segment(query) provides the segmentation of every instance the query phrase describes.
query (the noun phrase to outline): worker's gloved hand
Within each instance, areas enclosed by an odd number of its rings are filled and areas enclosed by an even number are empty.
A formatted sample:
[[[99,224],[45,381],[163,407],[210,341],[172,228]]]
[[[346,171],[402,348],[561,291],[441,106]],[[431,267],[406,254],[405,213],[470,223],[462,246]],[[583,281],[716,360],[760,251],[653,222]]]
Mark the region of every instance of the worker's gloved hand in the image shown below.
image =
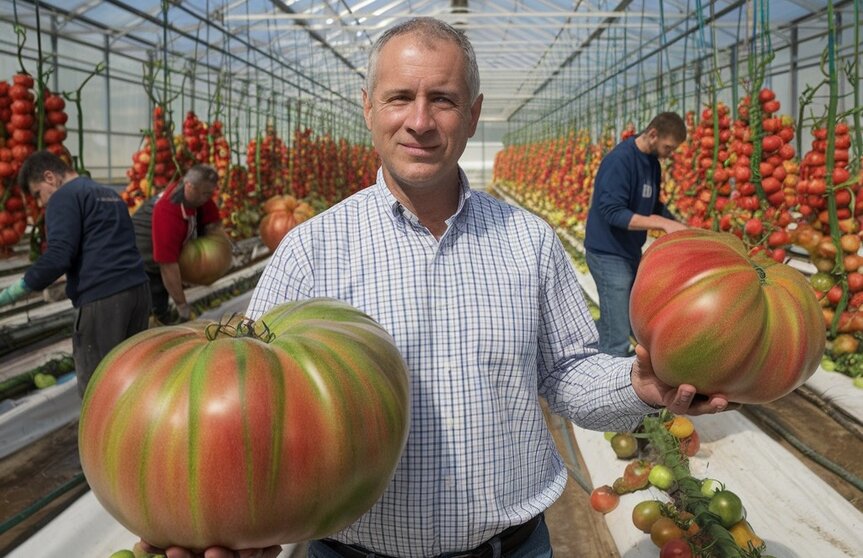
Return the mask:
[[[11,304],[21,298],[33,291],[26,284],[23,278],[17,282],[10,286],[0,292],[0,307]]]

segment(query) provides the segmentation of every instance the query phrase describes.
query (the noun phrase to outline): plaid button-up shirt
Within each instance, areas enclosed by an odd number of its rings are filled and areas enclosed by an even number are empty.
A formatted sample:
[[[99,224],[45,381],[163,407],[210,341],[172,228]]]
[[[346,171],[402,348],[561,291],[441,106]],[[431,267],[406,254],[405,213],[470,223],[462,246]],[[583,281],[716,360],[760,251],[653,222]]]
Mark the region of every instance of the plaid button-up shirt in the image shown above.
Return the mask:
[[[362,517],[332,538],[391,556],[417,558],[473,548],[503,529],[526,521],[546,509],[562,493],[568,476],[545,422],[537,395],[545,396],[552,410],[589,429],[622,431],[635,428],[643,416],[655,411],[638,399],[630,383],[631,360],[597,353],[597,335],[568,256],[552,229],[539,218],[478,191],[471,191],[462,172],[460,202],[439,241],[390,193],[379,170],[377,182],[289,232],[271,258],[252,297],[247,315],[255,319],[275,304],[298,299],[330,296],[347,302],[372,316],[392,335],[408,365],[411,377],[411,423],[408,441],[392,481],[380,500]]]

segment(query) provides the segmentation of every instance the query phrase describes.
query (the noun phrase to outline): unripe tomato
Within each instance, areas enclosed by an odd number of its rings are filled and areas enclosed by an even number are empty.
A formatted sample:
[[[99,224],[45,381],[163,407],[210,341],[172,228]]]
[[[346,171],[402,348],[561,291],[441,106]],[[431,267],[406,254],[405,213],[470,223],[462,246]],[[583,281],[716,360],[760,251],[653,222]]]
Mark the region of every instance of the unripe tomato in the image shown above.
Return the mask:
[[[672,470],[667,466],[660,464],[655,464],[651,469],[648,477],[649,483],[660,489],[667,490],[671,487],[674,482],[674,476]]]
[[[744,519],[745,515],[742,502],[736,494],[728,490],[721,490],[714,493],[708,505],[708,510],[717,516],[724,527],[729,528],[738,522]]]
[[[635,437],[630,433],[618,433],[613,436],[610,442],[613,450],[618,458],[627,459],[634,457],[638,451],[638,443]]]

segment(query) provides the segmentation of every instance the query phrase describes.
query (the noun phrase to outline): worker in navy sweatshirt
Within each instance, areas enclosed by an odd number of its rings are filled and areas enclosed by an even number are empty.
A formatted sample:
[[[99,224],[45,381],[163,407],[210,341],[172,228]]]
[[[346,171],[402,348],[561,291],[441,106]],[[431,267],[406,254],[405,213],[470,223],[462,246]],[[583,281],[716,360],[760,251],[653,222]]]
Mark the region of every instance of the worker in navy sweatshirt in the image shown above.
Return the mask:
[[[62,159],[47,151],[39,151],[29,157],[19,170],[18,181],[22,190],[31,194],[44,206],[47,249],[26,272],[21,280],[0,292],[0,306],[9,304],[31,292],[44,289],[65,274],[67,295],[77,310],[73,330],[73,350],[79,393],[82,397],[89,379],[103,357],[121,341],[147,328],[150,309],[149,287],[141,256],[136,246],[133,227],[126,205],[115,191],[73,171]]]
[[[621,142],[603,158],[596,176],[586,227],[585,243],[587,264],[597,286],[600,306],[600,317],[597,326],[600,338],[599,351],[616,356],[626,356],[633,353],[630,342],[629,298],[648,230],[660,230],[668,233],[686,228],[685,224],[679,223],[659,199],[661,180],[660,159],[669,158],[686,137],[686,127],[680,116],[672,112],[665,112],[656,116],[642,133]]]

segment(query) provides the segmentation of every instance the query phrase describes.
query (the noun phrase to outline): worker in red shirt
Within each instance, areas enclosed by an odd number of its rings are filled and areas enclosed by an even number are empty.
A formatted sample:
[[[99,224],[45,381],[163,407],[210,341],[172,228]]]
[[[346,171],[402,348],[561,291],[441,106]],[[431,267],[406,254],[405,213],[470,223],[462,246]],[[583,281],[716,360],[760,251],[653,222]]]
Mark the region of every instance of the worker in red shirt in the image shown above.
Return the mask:
[[[171,185],[161,194],[150,199],[139,207],[132,218],[135,228],[137,245],[142,255],[146,272],[149,278],[154,316],[162,325],[177,322],[169,306],[169,297],[174,303],[181,322],[191,318],[191,309],[186,299],[178,262],[182,249],[186,242],[199,236],[222,232],[218,209],[213,199],[213,195],[218,185],[218,172],[209,165],[198,164],[192,167],[180,181]]]

